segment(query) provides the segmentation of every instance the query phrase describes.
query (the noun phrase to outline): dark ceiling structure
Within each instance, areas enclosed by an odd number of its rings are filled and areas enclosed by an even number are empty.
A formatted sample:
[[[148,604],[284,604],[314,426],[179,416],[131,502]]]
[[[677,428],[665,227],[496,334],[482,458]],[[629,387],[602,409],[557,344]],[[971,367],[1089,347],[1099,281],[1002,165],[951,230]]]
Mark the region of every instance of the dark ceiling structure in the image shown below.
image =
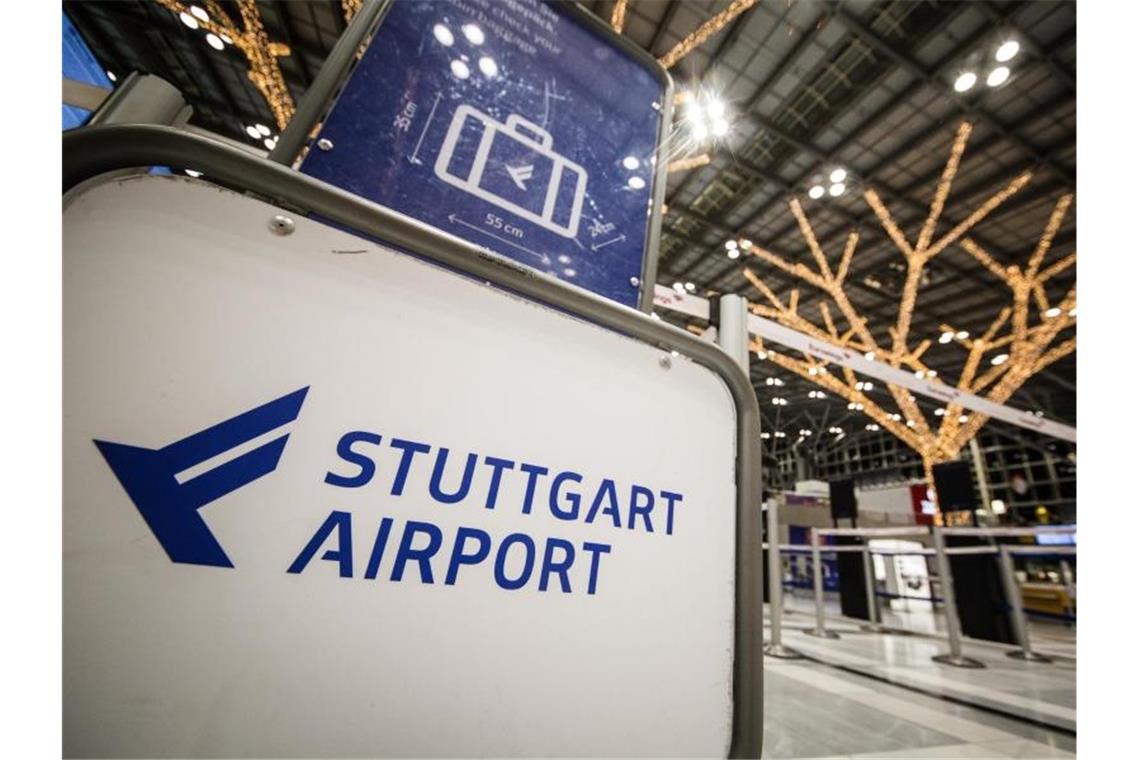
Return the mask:
[[[747,265],[782,297],[801,286],[800,311],[807,314],[824,295],[753,257],[727,258],[725,240],[745,237],[792,262],[812,263],[787,200],[799,198],[827,255],[838,259],[849,231],[861,233],[848,281],[847,294],[880,340],[894,320],[903,277],[902,258],[862,197],[863,188],[874,187],[910,239],[923,223],[960,121],[969,121],[974,129],[938,229],[943,233],[1025,169],[1033,172],[1031,183],[982,222],[970,235],[1004,265],[1028,260],[1060,195],[1076,191],[1076,6],[1067,0],[946,2],[927,0],[762,0],[677,64],[671,71],[678,88],[717,92],[730,108],[731,132],[709,149],[710,163],[670,174],[659,262],[659,283],[692,282],[697,294],[737,293],[757,303],[763,299],[741,272]],[[247,78],[244,57],[231,47],[216,52],[163,7],[148,0],[82,1],[62,4],[102,64],[119,76],[135,69],[158,74],[178,87],[195,108],[194,124],[248,143],[245,127],[254,123],[273,124],[270,110]],[[919,292],[911,339],[937,338],[943,323],[980,334],[1011,299],[1008,288],[955,244],[932,261]],[[293,52],[280,60],[287,87],[298,101],[346,25],[340,0],[257,3],[270,39],[288,44]],[[848,424],[854,434],[865,421],[837,397],[809,398],[816,386],[755,357],[751,371],[769,430]],[[630,0],[623,34],[658,57],[726,6],[728,0]],[[1073,353],[1032,378],[1008,403],[1076,424],[1076,359]],[[1010,37],[1021,44],[1007,81],[993,88],[981,81],[967,92],[956,92],[955,81],[963,69],[992,60],[994,47]],[[936,343],[923,359],[952,383],[965,357],[960,347]],[[845,193],[811,199],[807,191],[836,166],[847,170]],[[1055,239],[1049,262],[1076,250],[1075,202]],[[1049,299],[1056,303],[1076,281],[1075,267],[1049,282]],[[781,379],[780,395],[796,401],[785,408],[766,405],[769,377]],[[601,0],[582,5],[608,21],[615,3]],[[660,316],[683,326],[693,323],[664,310]],[[236,3],[220,3],[236,19]],[[936,405],[919,399],[928,414]]]

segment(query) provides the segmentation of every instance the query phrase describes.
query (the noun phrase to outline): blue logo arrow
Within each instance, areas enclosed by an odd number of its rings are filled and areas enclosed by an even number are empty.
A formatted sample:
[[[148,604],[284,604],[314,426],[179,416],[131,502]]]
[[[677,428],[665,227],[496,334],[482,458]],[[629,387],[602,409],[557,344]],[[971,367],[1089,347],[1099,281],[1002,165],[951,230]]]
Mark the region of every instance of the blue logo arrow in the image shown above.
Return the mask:
[[[274,471],[278,464],[288,438],[286,433],[201,473],[180,481],[177,476],[267,434],[296,419],[308,391],[305,387],[157,450],[97,440],[95,444],[168,555],[173,562],[223,567],[234,566],[197,511],[204,506]]]

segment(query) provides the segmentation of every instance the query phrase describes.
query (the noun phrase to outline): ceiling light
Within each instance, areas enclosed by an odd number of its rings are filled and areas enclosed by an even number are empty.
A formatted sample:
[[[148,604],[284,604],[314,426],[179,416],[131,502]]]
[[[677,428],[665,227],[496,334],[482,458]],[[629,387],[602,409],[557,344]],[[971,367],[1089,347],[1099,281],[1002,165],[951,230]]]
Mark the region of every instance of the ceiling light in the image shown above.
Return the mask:
[[[873,351],[869,351],[864,354],[864,358],[869,361],[875,361],[875,354]]]
[[[1010,71],[1008,67],[1000,66],[991,71],[987,77],[986,84],[991,87],[997,87],[1006,81],[1010,75]]]
[[[1049,318],[1058,317],[1061,313],[1061,309],[1057,307],[1052,307],[1044,312],[1044,316]]]
[[[740,247],[744,250],[750,250],[753,244],[751,240],[747,239],[741,239],[739,242]]]
[[[809,375],[814,376],[818,375],[818,368],[814,367],[810,367],[809,370]]]
[[[737,248],[738,244],[736,240],[730,240],[725,241],[725,249],[732,250]]]
[[[195,5],[190,7],[190,13],[198,19],[204,22],[209,22],[209,17],[206,11],[200,7]]]
[[[869,391],[873,389],[873,384],[869,381],[863,383],[863,389]]]
[[[891,419],[894,421],[901,421],[901,415],[896,413],[895,413],[891,415]]]
[[[563,272],[565,276],[572,278],[576,276],[576,270],[572,268],[564,268]]]
[[[959,423],[966,423],[968,420],[968,416],[963,414],[964,415],[960,415],[959,419]]]
[[[465,37],[474,45],[481,45],[485,40],[485,35],[479,26],[470,23],[463,25],[462,30]]]
[[[695,292],[696,286],[691,282],[687,282],[683,285],[687,291],[691,293]]]
[[[628,156],[623,159],[622,163],[625,168],[629,170],[636,170],[640,165],[639,161],[636,157],[632,156]]]
[[[1006,506],[1003,500],[996,499],[991,501],[990,507],[992,512],[996,515],[1006,514]]]
[[[1019,52],[1020,46],[1016,40],[1008,40],[1001,45],[997,50],[995,54],[995,59],[999,62],[1005,62],[1010,60]]]
[[[737,259],[740,255],[740,251],[734,248],[728,250],[727,253],[728,258],[733,260]]]
[[[481,72],[488,77],[493,77],[497,76],[499,70],[496,61],[488,56],[484,56],[479,59],[478,64]]]
[[[1009,358],[1008,354],[999,354],[991,359],[991,365],[998,366],[1006,362]]]
[[[870,431],[877,431],[880,429],[879,425],[873,423],[868,425],[867,424],[866,429]]]
[[[246,133],[254,140],[258,140],[263,139],[259,131],[256,126],[247,126],[245,129]]]
[[[683,294],[685,290],[684,283],[677,281],[672,286],[675,291],[680,294]]]
[[[197,178],[202,176],[202,172],[196,170],[190,169],[184,169],[186,174],[192,177]]]
[[[450,67],[451,71],[457,78],[462,80],[468,78],[470,75],[470,70],[466,63],[457,59],[450,62]]]
[[[1075,317],[1077,312],[1076,307],[1073,307],[1067,314],[1071,317]]]
[[[694,123],[691,128],[691,132],[694,139],[699,142],[705,140],[709,134],[707,128],[702,122]]]
[[[763,439],[768,439],[771,437],[769,432],[762,432],[760,437]]]
[[[269,137],[272,132],[270,128],[262,124],[258,123],[259,124],[254,125],[255,129],[259,132],[259,134],[265,137]]]
[[[707,102],[706,106],[706,110],[709,116],[714,119],[724,118],[723,117],[726,111],[724,103],[721,101],[713,99]]]
[[[220,35],[222,40],[227,44],[233,44],[233,41],[227,34],[223,33]]]
[[[964,72],[954,81],[954,89],[958,92],[965,92],[972,88],[976,84],[977,76],[972,72]]]
[[[225,43],[216,35],[210,32],[206,37],[207,43],[213,48],[220,51],[224,49]]]
[[[277,141],[275,138],[268,138],[263,141],[263,143],[266,149],[272,151],[276,147]]]
[[[436,40],[446,47],[449,47],[454,44],[454,36],[448,27],[442,24],[436,24],[433,28],[433,34]]]
[[[837,197],[842,194],[845,190],[845,185],[842,183],[835,183],[830,186],[828,190],[829,194],[834,197]]]
[[[916,423],[912,420],[908,419],[906,422],[907,427],[914,427]]]
[[[825,193],[825,188],[821,185],[814,185],[809,191],[809,197],[813,199],[818,199],[822,197]]]
[[[833,170],[829,176],[832,183],[841,183],[845,180],[847,173],[845,169],[839,168]]]
[[[628,186],[633,189],[638,190],[643,189],[646,185],[645,180],[642,178],[637,176],[633,176],[628,179]]]
[[[946,344],[952,341],[954,337],[954,333],[948,331],[942,333],[939,338],[939,343]]]
[[[916,378],[921,379],[924,377],[924,372],[920,370],[916,370],[914,374]]]
[[[963,330],[958,332],[957,332],[955,337],[959,339],[959,340],[963,340],[968,339],[969,335],[968,331]]]
[[[179,18],[188,28],[195,30],[199,28],[198,22],[193,16],[186,12],[182,12],[179,14]]]
[[[940,417],[945,415],[947,410],[943,408],[939,408],[934,411],[935,416],[939,416]]]
[[[112,72],[108,70],[106,74],[108,78],[111,82],[115,82],[118,80],[117,79],[116,75]]]
[[[729,124],[727,120],[723,119],[717,119],[713,124],[712,131],[714,136],[721,137],[725,136],[729,130]]]
[[[757,351],[757,358],[760,360],[765,360],[769,357],[766,351],[760,350],[762,351]]]

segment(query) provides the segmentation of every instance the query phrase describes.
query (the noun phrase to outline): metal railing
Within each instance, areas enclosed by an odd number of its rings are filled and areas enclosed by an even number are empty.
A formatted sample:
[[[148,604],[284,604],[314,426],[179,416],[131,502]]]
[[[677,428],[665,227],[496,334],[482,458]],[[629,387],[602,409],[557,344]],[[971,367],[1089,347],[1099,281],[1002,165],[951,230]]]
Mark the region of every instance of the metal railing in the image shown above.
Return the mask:
[[[868,619],[864,628],[877,632],[888,631],[881,618],[871,555],[890,556],[916,555],[935,558],[940,589],[940,596],[898,598],[917,599],[942,605],[949,651],[932,657],[935,661],[957,667],[983,668],[983,662],[963,654],[963,633],[958,612],[950,556],[994,555],[998,561],[1008,609],[1010,626],[1017,649],[1007,652],[1008,656],[1035,662],[1051,662],[1052,658],[1033,650],[1021,586],[1017,580],[1014,561],[1015,556],[1071,557],[1076,555],[1076,546],[1025,546],[1002,544],[971,546],[946,546],[946,536],[965,536],[985,538],[1038,536],[1044,534],[1070,534],[1075,532],[1075,526],[1054,526],[977,528],[926,526],[873,528],[810,528],[810,544],[775,544],[775,552],[770,541],[762,545],[769,550],[769,617],[771,636],[765,654],[785,658],[802,656],[782,643],[783,585],[782,554],[810,554],[812,565],[812,587],[814,603],[814,627],[804,632],[817,637],[833,639],[840,635],[825,626],[824,603],[823,554],[862,553]],[[822,539],[827,536],[873,538],[930,538],[934,547],[899,550],[874,548],[869,545],[823,545]],[[1076,593],[1071,567],[1066,560],[1061,559],[1062,582],[1069,599],[1075,599]],[[779,536],[778,506],[772,503],[767,506],[768,537]]]

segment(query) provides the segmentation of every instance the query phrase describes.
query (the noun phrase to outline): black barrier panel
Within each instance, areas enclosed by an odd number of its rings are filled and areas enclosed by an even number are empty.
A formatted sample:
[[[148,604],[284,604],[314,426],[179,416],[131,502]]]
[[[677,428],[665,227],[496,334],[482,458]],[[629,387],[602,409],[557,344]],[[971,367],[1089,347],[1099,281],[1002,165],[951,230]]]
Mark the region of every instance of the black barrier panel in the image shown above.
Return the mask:
[[[841,611],[844,616],[857,619],[870,620],[862,553],[854,552],[838,552],[837,557]],[[861,546],[864,539],[856,536],[834,536],[836,546]]]
[[[963,635],[974,638],[1009,644],[1016,644],[1009,620],[1008,606],[1002,581],[999,560],[996,554],[952,555],[948,557],[952,573],[958,613]],[[946,535],[946,547],[957,547],[989,545],[992,540],[971,536]]]

